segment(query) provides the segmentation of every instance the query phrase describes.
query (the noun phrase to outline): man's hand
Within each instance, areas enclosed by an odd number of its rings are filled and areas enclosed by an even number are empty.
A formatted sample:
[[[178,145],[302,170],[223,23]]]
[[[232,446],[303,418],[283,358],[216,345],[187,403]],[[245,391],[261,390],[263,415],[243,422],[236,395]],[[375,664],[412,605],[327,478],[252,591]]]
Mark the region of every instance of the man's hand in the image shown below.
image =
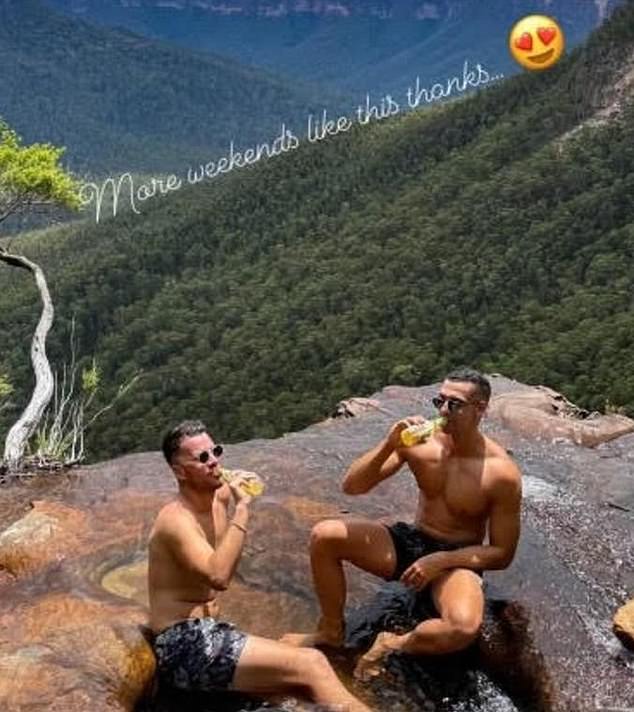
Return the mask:
[[[387,440],[391,447],[395,449],[402,446],[401,437],[402,431],[413,425],[423,424],[428,421],[422,416],[417,415],[407,417],[393,424],[390,429],[387,436]]]
[[[246,506],[250,504],[253,498],[242,489],[240,485],[242,484],[246,484],[249,478],[247,471],[235,470],[235,474],[228,483],[232,495],[236,506],[241,505]]]
[[[414,589],[420,591],[429,584],[441,574],[448,569],[447,565],[443,561],[442,556],[443,552],[437,552],[421,557],[405,570],[400,579],[401,583]]]

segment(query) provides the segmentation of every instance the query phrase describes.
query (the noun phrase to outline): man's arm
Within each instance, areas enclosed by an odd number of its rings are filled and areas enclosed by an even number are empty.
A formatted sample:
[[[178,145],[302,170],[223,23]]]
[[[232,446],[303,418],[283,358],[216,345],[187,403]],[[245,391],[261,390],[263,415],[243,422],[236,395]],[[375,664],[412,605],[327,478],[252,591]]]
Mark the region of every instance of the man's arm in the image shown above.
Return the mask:
[[[350,495],[363,494],[369,491],[382,481],[396,473],[406,460],[401,441],[401,432],[412,425],[424,423],[425,419],[421,416],[412,416],[396,422],[391,427],[386,437],[374,448],[358,458],[352,463],[346,472],[342,486],[343,492]]]
[[[376,447],[361,456],[352,463],[346,472],[342,486],[343,492],[350,495],[363,494],[369,491],[381,482],[397,472],[405,461],[398,451],[394,449],[386,438],[380,442]]]
[[[229,526],[219,545],[214,549],[209,543],[194,521],[183,515],[173,522],[165,532],[167,544],[175,557],[184,567],[202,577],[216,590],[226,590],[236,569],[243,547],[246,534],[241,527],[246,528],[249,512],[246,504],[238,502],[232,521],[240,526]]]
[[[217,540],[219,541],[223,538],[229,527],[229,507],[231,499],[231,491],[227,483],[224,483],[222,487],[217,490],[214,496],[214,504],[212,509],[214,525]]]

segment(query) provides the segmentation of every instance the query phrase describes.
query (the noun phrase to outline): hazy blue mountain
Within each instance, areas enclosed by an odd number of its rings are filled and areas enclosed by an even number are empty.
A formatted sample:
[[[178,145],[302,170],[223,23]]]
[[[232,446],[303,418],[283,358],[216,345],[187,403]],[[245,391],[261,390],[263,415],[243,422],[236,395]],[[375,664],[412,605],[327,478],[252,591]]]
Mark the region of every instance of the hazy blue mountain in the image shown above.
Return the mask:
[[[282,124],[305,118],[306,113],[327,106],[330,98],[267,72],[240,65],[236,61],[204,53],[194,52],[120,30],[98,27],[51,9],[37,0],[0,0],[0,115],[27,141],[48,141],[68,147],[67,160],[75,170],[101,174],[113,171],[153,172],[183,170],[188,164],[209,161],[220,151],[226,151],[232,139],[239,145],[275,139]]]
[[[508,32],[513,22],[526,14],[542,12],[556,17],[565,29],[569,47],[578,44],[619,4],[619,0],[420,0],[339,0],[331,2],[300,0],[133,0],[47,0],[68,12],[101,23],[125,27],[146,36],[165,39],[186,47],[211,51],[309,81],[348,90],[356,97],[367,92],[397,92],[420,75],[422,81],[433,82],[459,73],[465,60],[481,63],[497,73],[509,74],[520,70],[509,57],[506,45]]]

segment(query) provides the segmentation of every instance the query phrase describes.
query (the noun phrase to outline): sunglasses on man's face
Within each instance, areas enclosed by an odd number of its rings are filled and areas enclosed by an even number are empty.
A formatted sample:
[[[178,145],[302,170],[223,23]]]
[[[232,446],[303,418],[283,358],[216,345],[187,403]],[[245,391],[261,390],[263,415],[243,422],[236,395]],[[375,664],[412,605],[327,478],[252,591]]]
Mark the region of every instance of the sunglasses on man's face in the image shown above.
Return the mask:
[[[442,395],[432,398],[432,403],[439,411],[446,402],[450,413],[455,412],[468,405],[475,404],[473,401],[464,401],[460,399],[446,397]]]
[[[223,446],[219,444],[214,446],[211,450],[206,450],[198,454],[197,458],[202,464],[207,463],[212,453],[214,457],[219,458],[223,453]]]

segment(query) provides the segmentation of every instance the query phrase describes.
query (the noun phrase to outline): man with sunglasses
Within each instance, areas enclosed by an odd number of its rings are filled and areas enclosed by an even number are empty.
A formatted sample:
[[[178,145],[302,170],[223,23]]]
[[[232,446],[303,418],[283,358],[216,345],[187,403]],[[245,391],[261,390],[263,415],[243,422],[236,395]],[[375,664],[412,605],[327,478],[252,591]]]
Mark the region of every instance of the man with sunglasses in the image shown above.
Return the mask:
[[[332,709],[353,712],[370,712],[368,708],[347,691],[322,653],[315,650],[300,651],[280,642],[246,634],[231,623],[219,620],[218,593],[227,589],[237,567],[248,531],[250,496],[239,487],[246,480],[238,476],[226,485],[219,478],[219,461],[223,446],[215,444],[201,421],[185,421],[168,432],[163,441],[163,453],[177,480],[178,492],[175,498],[161,509],[150,533],[148,582],[151,626],[155,634],[154,649],[160,678],[174,687],[194,691],[233,690],[265,697],[281,695],[299,696]]]
[[[326,645],[343,646],[346,585],[342,563],[346,561],[387,580],[397,580],[417,591],[423,591],[435,615],[404,635],[381,632],[370,650],[360,659],[355,673],[364,680],[381,672],[384,656],[397,651],[413,654],[442,654],[461,650],[475,641],[482,623],[484,607],[481,571],[507,568],[514,557],[520,530],[521,473],[504,448],[478,430],[490,397],[490,383],[481,373],[463,367],[447,375],[432,403],[446,420],[444,427],[425,442],[408,448],[402,445],[401,432],[411,425],[425,421],[419,415],[396,422],[378,445],[354,461],[345,474],[342,491],[350,495],[364,494],[408,464],[420,491],[415,523],[398,522],[391,525],[360,519],[322,521],[314,526],[311,536],[311,563],[321,614],[315,634],[288,634],[281,639],[297,646]],[[489,542],[483,544],[488,530]]]

